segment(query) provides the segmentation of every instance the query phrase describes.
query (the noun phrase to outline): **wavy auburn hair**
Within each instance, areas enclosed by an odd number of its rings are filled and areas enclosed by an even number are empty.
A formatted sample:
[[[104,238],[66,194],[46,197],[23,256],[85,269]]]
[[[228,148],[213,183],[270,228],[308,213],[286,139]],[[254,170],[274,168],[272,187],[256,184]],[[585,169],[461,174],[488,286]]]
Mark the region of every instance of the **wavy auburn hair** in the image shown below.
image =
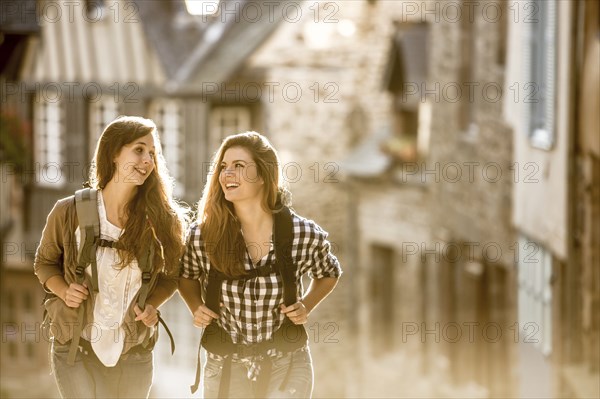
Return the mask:
[[[268,212],[275,210],[282,198],[289,198],[287,191],[280,183],[280,168],[279,159],[276,151],[267,138],[257,132],[246,132],[226,137],[212,159],[212,171],[204,188],[202,197],[198,205],[198,221],[207,254],[212,266],[230,278],[238,278],[244,275],[244,264],[246,253],[246,246],[241,231],[241,225],[235,214],[233,204],[226,200],[219,181],[221,170],[221,163],[227,150],[234,147],[240,147],[246,149],[250,154],[256,166],[258,176],[264,180],[263,197],[261,205],[264,210]],[[288,200],[284,200],[283,205],[290,205]]]
[[[122,268],[135,259],[141,259],[144,243],[153,242],[155,247],[154,271],[160,270],[173,277],[178,274],[179,259],[183,251],[186,225],[185,209],[175,202],[172,196],[172,179],[169,175],[162,152],[156,126],[152,120],[133,116],[123,116],[117,118],[105,128],[96,146],[94,161],[90,170],[88,186],[98,189],[103,189],[113,177],[116,167],[114,160],[124,146],[141,137],[151,134],[155,144],[154,168],[143,184],[137,187],[135,195],[126,208],[127,221],[119,241],[124,249],[119,249],[121,262],[118,266]],[[161,258],[161,245],[164,250],[165,263]]]

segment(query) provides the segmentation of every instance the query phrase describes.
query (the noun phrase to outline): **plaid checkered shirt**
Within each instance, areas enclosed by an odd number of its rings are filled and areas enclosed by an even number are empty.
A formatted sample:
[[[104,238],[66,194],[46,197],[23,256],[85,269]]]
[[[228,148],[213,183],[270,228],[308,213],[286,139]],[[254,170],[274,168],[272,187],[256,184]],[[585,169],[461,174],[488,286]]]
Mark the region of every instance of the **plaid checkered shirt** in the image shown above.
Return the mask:
[[[245,344],[262,342],[271,338],[272,333],[278,329],[286,316],[280,312],[280,306],[283,302],[283,283],[281,277],[277,272],[264,277],[257,277],[246,280],[224,280],[222,286],[221,300],[223,304],[217,324],[230,334],[233,342]],[[297,290],[297,297],[301,298],[303,293],[302,276],[307,273],[313,279],[328,277],[338,278],[342,272],[338,260],[331,252],[331,246],[327,238],[328,234],[313,221],[301,217],[292,212],[294,234],[292,248],[292,258],[297,266],[296,276]],[[201,283],[203,299],[208,282],[207,278],[211,265],[206,252],[199,225],[195,223],[190,229],[187,246],[181,262],[180,277],[190,279],[198,279]],[[275,254],[272,238],[270,252],[254,265],[247,250],[244,268],[248,270],[270,264],[274,266]],[[234,357],[234,360],[241,361],[248,366],[248,377],[254,380],[259,372],[258,359],[254,358],[241,359]],[[282,352],[272,351],[268,356],[282,356]],[[220,359],[219,355],[209,354],[212,358]]]

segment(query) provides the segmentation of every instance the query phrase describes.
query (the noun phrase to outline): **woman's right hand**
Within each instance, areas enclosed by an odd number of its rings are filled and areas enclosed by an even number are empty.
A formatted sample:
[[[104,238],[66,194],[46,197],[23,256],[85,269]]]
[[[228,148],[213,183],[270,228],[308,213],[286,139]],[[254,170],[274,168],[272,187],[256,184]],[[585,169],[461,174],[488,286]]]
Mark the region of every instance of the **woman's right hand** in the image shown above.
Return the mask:
[[[68,307],[74,308],[78,308],[82,302],[86,300],[89,294],[89,292],[85,283],[83,285],[75,283],[71,283],[65,291],[65,294],[63,299],[65,303]]]
[[[219,318],[219,315],[214,312],[208,308],[205,304],[201,304],[203,305],[198,306],[194,313],[194,325],[199,328],[205,328],[211,323],[213,319]]]

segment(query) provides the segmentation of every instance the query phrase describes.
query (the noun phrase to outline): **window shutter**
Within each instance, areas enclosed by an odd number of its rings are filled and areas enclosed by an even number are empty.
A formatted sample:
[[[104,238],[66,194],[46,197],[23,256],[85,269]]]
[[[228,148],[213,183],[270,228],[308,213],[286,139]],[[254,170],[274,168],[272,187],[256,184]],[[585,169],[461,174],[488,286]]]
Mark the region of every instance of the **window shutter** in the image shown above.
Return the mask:
[[[249,107],[237,106],[222,106],[213,108],[210,119],[210,148],[213,148],[217,149],[220,145],[222,140],[229,135],[240,133],[251,130],[251,115]]]
[[[184,194],[183,198],[186,202],[191,203],[198,201],[210,170],[210,158],[216,149],[208,146],[209,103],[200,99],[188,98],[182,103],[182,132],[186,150],[182,155],[184,158],[185,169],[191,173],[184,173],[184,187],[188,188]]]
[[[546,86],[546,118],[545,129],[548,135],[548,147],[551,147],[554,141],[555,101],[556,54],[557,43],[556,26],[556,0],[550,0],[548,1],[544,0],[547,11],[544,15],[546,19],[545,29],[546,67],[545,88]]]
[[[544,270],[543,268],[544,256],[544,250],[536,245],[535,251],[530,257],[529,264],[526,266],[532,271],[533,277],[533,294],[531,299],[533,302],[533,313],[531,319],[535,324],[536,328],[542,328],[543,324],[543,311],[544,309],[542,299],[542,294],[544,290],[544,278],[543,274]],[[534,339],[534,346],[539,349],[541,345],[541,342],[539,334]]]
[[[522,18],[518,21],[521,26],[522,44],[522,70],[521,81],[517,83],[521,86],[517,88],[517,96],[516,101],[521,104],[525,112],[522,113],[523,120],[522,121],[524,129],[523,130],[529,133],[531,125],[531,105],[529,102],[533,91],[532,84],[534,84],[534,79],[532,71],[533,63],[532,55],[533,37],[532,23],[524,23]],[[514,4],[510,7],[516,7],[520,10],[521,4]]]
[[[549,355],[552,350],[552,254],[548,251],[543,251],[542,261],[543,263],[543,288],[541,302],[542,300],[543,314],[543,319],[540,325],[544,327],[541,329],[542,353],[545,355]]]

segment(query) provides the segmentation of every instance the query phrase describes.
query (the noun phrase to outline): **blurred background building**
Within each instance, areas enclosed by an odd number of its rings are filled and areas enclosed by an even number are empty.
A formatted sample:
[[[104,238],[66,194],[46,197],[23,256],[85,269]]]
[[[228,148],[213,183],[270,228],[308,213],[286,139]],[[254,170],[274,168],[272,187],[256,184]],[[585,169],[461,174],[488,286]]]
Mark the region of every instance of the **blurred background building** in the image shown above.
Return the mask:
[[[315,397],[600,397],[600,110],[599,91],[600,51],[599,4],[596,0],[466,1],[357,0],[353,1],[162,1],[88,0],[66,1],[0,1],[1,171],[0,235],[2,240],[0,278],[2,336],[0,382],[1,397],[58,397],[48,365],[48,339],[40,329],[43,292],[32,270],[33,257],[46,217],[56,200],[73,193],[86,179],[92,152],[104,127],[119,114],[151,117],[157,124],[170,171],[176,179],[175,195],[189,204],[197,202],[210,169],[210,158],[225,135],[252,129],[266,134],[280,152],[285,177],[294,196],[294,208],[326,229],[345,272],[336,291],[312,316],[307,326],[315,363]],[[199,335],[184,304],[177,295],[161,310],[176,337],[177,352],[171,357],[164,336],[156,351],[153,397],[186,397],[192,382]]]

